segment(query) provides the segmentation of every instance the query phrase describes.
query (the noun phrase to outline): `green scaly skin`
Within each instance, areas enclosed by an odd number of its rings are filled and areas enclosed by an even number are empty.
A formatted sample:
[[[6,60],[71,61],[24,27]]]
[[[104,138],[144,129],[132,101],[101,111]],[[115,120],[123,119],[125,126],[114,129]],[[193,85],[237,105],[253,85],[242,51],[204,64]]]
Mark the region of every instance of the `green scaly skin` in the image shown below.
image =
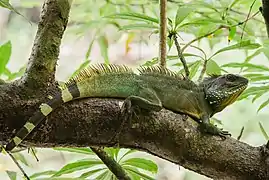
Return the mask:
[[[209,118],[229,105],[234,102],[247,86],[248,80],[240,76],[231,74],[219,76],[212,76],[205,79],[202,83],[198,85],[191,81],[187,80],[167,69],[163,69],[159,67],[143,68],[139,69],[140,73],[136,74],[126,67],[117,65],[108,65],[100,64],[95,66],[90,67],[83,71],[77,76],[67,82],[65,87],[49,101],[41,104],[39,108],[36,112],[17,133],[15,137],[6,145],[6,151],[11,151],[22,142],[23,139],[46,117],[55,109],[64,103],[81,98],[112,98],[125,99],[122,111],[123,116],[125,116],[125,120],[129,120],[133,113],[134,106],[150,111],[160,111],[163,107],[174,112],[184,113],[201,122],[201,128],[210,134],[224,136],[230,134],[219,129],[209,123]]]

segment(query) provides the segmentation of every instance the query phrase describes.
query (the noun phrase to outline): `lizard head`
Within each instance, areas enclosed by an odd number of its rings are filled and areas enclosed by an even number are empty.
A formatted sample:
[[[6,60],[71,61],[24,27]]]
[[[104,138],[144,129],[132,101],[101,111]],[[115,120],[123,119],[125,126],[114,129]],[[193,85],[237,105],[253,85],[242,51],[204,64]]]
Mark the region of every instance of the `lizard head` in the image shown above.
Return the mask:
[[[248,84],[248,79],[245,78],[241,76],[232,74],[226,74],[224,75],[213,75],[209,77],[204,79],[201,84],[203,85],[206,98],[209,103],[211,108],[212,108],[214,114],[221,111],[226,107],[234,102],[237,98],[246,88]]]

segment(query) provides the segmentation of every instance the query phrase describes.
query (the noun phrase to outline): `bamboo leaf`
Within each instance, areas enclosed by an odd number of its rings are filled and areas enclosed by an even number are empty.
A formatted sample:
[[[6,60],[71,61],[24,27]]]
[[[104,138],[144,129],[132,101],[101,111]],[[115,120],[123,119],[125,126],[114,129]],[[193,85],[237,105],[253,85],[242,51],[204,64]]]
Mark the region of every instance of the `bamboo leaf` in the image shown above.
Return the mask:
[[[9,176],[10,180],[16,180],[17,178],[17,173],[13,171],[6,171],[7,175]]]
[[[262,125],[260,121],[259,124],[260,129],[266,140],[269,140],[269,136]]]
[[[263,65],[259,65],[248,63],[230,63],[222,65],[222,67],[237,68],[243,68],[243,67],[255,70],[269,71],[269,68]]]
[[[95,174],[96,173],[100,173],[102,171],[108,171],[107,167],[103,168],[101,168],[90,170],[82,174],[82,175],[79,177],[84,179]]]
[[[141,169],[149,171],[155,173],[157,173],[158,169],[157,165],[152,161],[147,159],[139,158],[130,158],[132,159],[125,160],[125,161],[121,163],[122,167],[131,166],[133,166],[137,168],[141,168]]]
[[[98,40],[99,45],[101,53],[101,54],[104,59],[105,64],[109,64],[108,51],[108,42],[107,38],[103,35],[99,37]]]
[[[137,21],[141,21],[150,22],[158,24],[159,22],[159,20],[155,18],[142,14],[138,13],[130,12],[128,13],[122,13],[114,14],[107,16],[104,17],[106,18],[121,19],[130,20]]]
[[[262,103],[259,108],[258,107],[257,113],[269,104],[269,99],[268,99]]]
[[[219,66],[214,60],[210,59],[211,60],[208,60],[206,67],[206,73],[209,74],[221,74],[221,68]]]
[[[90,64],[90,60],[86,60],[86,61],[82,63],[78,69],[70,76],[73,77],[79,73],[79,72]]]
[[[44,171],[42,172],[36,173],[30,176],[30,179],[34,179],[41,176],[52,175],[56,173],[58,171],[49,170],[48,171]]]
[[[138,169],[131,166],[129,166],[127,167],[126,165],[125,169],[129,175],[130,172],[134,177],[134,175],[138,176],[138,179],[142,179],[140,178],[147,180],[153,180],[155,179],[143,173],[139,172],[139,170]]]
[[[73,163],[70,163],[66,165],[54,174],[52,177],[57,177],[62,175],[65,174],[73,173],[73,172],[85,169],[92,167],[96,165],[103,165],[103,162],[97,159],[89,158],[88,159],[82,160],[77,161]]]
[[[233,26],[229,28],[229,32],[228,39],[229,42],[233,39],[236,33],[236,26]]]
[[[134,30],[134,29],[138,30],[143,29],[141,30],[150,29],[158,29],[158,26],[156,25],[143,23],[139,23],[137,24],[132,24],[124,25],[120,27],[120,30]]]
[[[56,148],[52,148],[55,150],[62,151],[73,152],[83,154],[90,155],[94,155],[95,153],[89,148],[70,148],[58,147]]]
[[[177,13],[175,19],[175,27],[176,29],[178,25],[193,11],[193,8],[190,7],[192,6],[179,6],[178,11],[177,9]]]
[[[201,60],[196,61],[194,64],[192,64],[194,65],[189,68],[190,69],[190,73],[189,76],[191,80],[196,74],[201,64]]]
[[[238,49],[256,49],[260,47],[261,45],[257,43],[251,43],[249,39],[248,41],[243,41],[239,43],[223,48],[219,50],[211,56],[211,58],[220,53],[222,52]]]
[[[11,47],[12,49],[11,43],[9,40],[8,42],[0,46],[0,73],[1,75],[4,71],[8,62],[9,62],[11,54]]]

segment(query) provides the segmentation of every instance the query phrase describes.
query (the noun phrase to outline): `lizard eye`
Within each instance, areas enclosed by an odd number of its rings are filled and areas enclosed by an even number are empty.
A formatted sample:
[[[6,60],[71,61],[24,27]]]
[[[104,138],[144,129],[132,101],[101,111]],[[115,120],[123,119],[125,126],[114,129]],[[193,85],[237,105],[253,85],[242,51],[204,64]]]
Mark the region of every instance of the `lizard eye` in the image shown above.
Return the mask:
[[[235,76],[231,74],[227,74],[226,77],[227,82],[228,81],[232,81],[236,80],[236,77]]]

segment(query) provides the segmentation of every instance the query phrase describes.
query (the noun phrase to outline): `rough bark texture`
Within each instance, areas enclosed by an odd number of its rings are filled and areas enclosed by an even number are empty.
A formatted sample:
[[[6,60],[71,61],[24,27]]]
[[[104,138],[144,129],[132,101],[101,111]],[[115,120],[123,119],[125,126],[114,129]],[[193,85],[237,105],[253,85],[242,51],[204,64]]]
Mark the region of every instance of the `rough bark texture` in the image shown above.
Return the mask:
[[[199,173],[215,179],[260,180],[269,179],[269,166],[265,163],[268,158],[261,153],[259,147],[253,147],[247,144],[240,142],[233,138],[228,138],[224,141],[217,137],[201,134],[198,129],[198,124],[194,121],[190,119],[183,121],[182,116],[164,109],[160,112],[140,115],[139,119],[135,119],[121,132],[119,142],[111,139],[115,134],[120,126],[121,122],[118,116],[120,112],[119,101],[111,99],[85,99],[71,102],[64,105],[53,112],[49,116],[39,127],[32,132],[25,142],[36,147],[48,147],[63,146],[74,147],[97,146],[112,146],[119,143],[120,147],[132,148],[142,150],[190,169]],[[0,84],[0,140],[4,145],[14,134],[14,130],[22,126],[25,122],[33,113],[41,102],[45,101],[48,94],[57,90],[54,80],[54,75],[57,57],[59,52],[60,40],[66,26],[69,9],[65,4],[67,0],[47,0],[43,8],[43,15],[39,24],[39,28],[27,70],[23,78],[10,84]]]
[[[264,18],[267,32],[267,36],[269,37],[269,0],[262,0],[262,14]]]
[[[64,105],[51,114],[47,120],[27,138],[26,142],[31,144],[31,146],[42,147],[67,146],[69,147],[96,146],[112,146],[117,143],[122,147],[139,149],[175,163],[215,179],[269,179],[269,175],[265,173],[269,168],[266,164],[259,147],[254,147],[231,138],[224,141],[219,138],[201,134],[197,128],[197,123],[190,119],[183,121],[181,115],[165,110],[158,113],[146,114],[140,116],[132,121],[130,127],[125,127],[120,136],[119,142],[111,139],[119,127],[121,122],[117,115],[120,113],[119,101],[110,99],[85,99],[71,102]],[[0,104],[6,104],[0,107],[0,133],[1,141],[5,142],[11,137],[13,128],[18,128],[31,116],[42,98],[38,97],[35,99],[21,99],[20,96],[23,90],[13,85],[2,85],[0,88]]]

